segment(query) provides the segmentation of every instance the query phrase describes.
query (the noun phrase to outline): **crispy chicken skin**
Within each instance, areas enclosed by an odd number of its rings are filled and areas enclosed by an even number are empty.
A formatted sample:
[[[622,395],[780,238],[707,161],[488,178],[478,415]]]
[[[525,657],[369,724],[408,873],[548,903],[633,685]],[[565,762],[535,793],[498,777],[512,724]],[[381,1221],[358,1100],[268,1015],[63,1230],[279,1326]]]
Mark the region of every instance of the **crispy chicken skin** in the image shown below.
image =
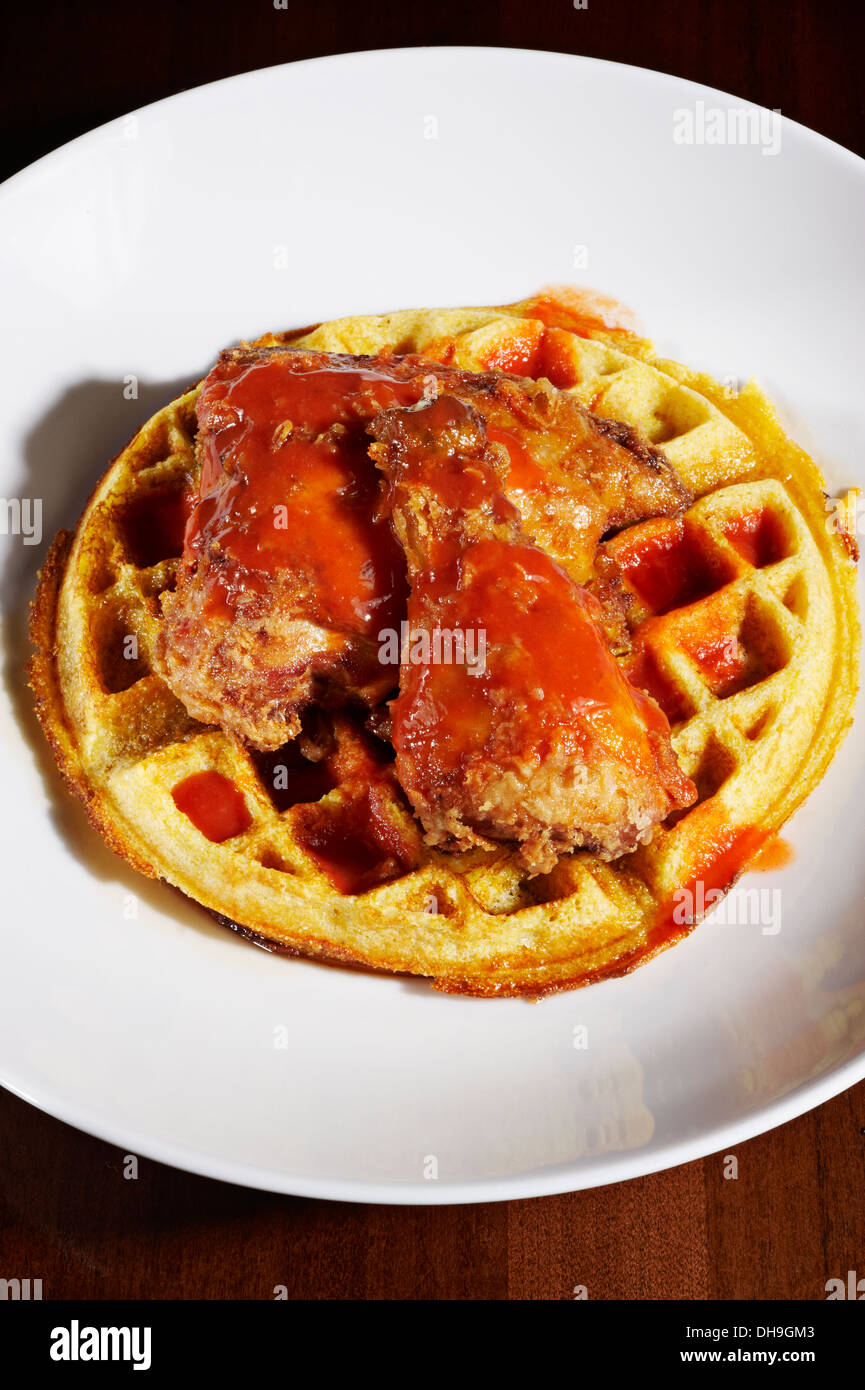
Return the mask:
[[[163,597],[164,623],[155,654],[162,676],[195,717],[230,729],[256,748],[271,751],[297,735],[303,710],[314,703],[336,707],[350,701],[374,707],[395,687],[395,670],[379,662],[378,630],[399,625],[405,606],[405,563],[387,520],[376,516],[380,480],[369,458],[365,424],[381,403],[417,399],[423,388],[410,380],[402,392],[366,361],[273,348],[225,351],[203,385],[198,404],[197,451],[201,467],[199,494],[186,534],[175,594]]]
[[[593,573],[597,545],[603,534],[651,515],[673,515],[689,498],[664,456],[623,425],[596,419],[572,398],[548,384],[490,372],[468,373],[414,356],[355,357],[282,347],[233,349],[223,353],[203,385],[198,404],[200,489],[187,532],[175,593],[163,596],[164,622],[155,654],[160,673],[196,719],[225,726],[259,749],[276,749],[298,733],[301,712],[311,704],[377,706],[396,686],[396,667],[380,662],[379,631],[397,628],[405,613],[405,563],[387,518],[378,513],[379,477],[368,455],[367,424],[384,408],[405,407],[446,392],[476,410],[508,498],[518,508],[526,533],[576,580],[598,590],[606,633],[616,650],[627,648],[626,596],[615,574]]]
[[[502,476],[505,494],[519,510],[525,532],[578,582],[585,584],[591,577],[597,546],[602,536],[650,516],[673,515],[693,500],[661,451],[647,444],[630,426],[591,415],[576,399],[542,381],[532,382],[491,374],[467,377],[455,387],[443,376],[441,388],[472,405],[484,423],[488,441],[508,467]]]
[[[384,410],[371,422],[372,454],[387,483],[382,504],[406,553],[409,580],[408,639],[403,646],[399,696],[391,706],[397,775],[423,824],[428,844],[456,850],[503,841],[519,844],[520,859],[532,874],[551,870],[560,853],[582,845],[614,859],[648,838],[661,819],[695,801],[696,789],[680,770],[670,743],[668,723],[655,703],[625,680],[603,635],[600,603],[528,537],[505,486],[506,465],[477,409],[449,393],[410,407]],[[435,635],[462,633],[464,653],[472,650],[474,661],[436,659]]]

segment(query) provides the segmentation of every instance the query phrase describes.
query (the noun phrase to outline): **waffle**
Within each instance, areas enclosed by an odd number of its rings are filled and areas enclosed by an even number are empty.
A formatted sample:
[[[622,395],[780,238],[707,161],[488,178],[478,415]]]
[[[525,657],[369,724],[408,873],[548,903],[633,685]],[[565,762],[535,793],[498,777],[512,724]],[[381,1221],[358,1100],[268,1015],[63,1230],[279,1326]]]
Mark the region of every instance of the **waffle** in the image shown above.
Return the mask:
[[[196,723],[153,670],[153,652],[161,620],[160,595],[174,583],[188,495],[196,482],[194,388],[147,421],[101,480],[76,530],[58,534],[44,565],[33,610],[31,680],[41,721],[65,779],[104,838],[138,870],[174,885],[226,923],[270,949],[428,977],[437,989],[482,996],[541,995],[628,971],[688,933],[706,910],[706,889],[726,890],[819,781],[852,717],[859,635],[849,540],[828,526],[820,475],[811,460],[784,435],[771,404],[753,383],[738,393],[657,354],[648,341],[553,297],[540,297],[504,308],[414,311],[342,320],[259,340],[343,352],[412,351],[471,370],[494,368],[549,377],[600,415],[626,421],[663,449],[697,500],[681,518],[643,521],[604,543],[631,595],[631,651],[621,658],[631,678],[654,695],[670,718],[677,757],[700,791],[696,806],[659,828],[650,844],[611,864],[583,851],[563,857],[552,872],[529,878],[509,848],[452,855],[425,846],[394,777],[387,747],[351,714],[317,715],[317,762],[298,764],[296,749],[262,757],[219,728]],[[177,788],[231,786],[234,809],[216,840],[201,832]],[[681,912],[682,891],[691,892],[694,910]]]

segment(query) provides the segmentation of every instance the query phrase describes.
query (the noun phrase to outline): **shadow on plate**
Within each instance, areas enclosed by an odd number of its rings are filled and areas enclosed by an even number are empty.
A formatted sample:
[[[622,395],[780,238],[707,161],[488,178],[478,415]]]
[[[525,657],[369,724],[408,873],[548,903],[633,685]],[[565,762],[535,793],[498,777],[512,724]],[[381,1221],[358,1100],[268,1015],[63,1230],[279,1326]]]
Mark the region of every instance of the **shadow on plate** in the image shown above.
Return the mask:
[[[9,537],[10,549],[2,569],[3,614],[2,618],[3,674],[13,712],[23,739],[32,751],[48,795],[52,822],[73,854],[98,879],[120,883],[155,910],[168,913],[185,924],[221,937],[221,930],[202,909],[168,885],[140,875],[110,851],[89,824],[80,803],[65,789],[37,720],[25,670],[32,651],[28,635],[29,607],[46,552],[57,529],[74,527],[88,499],[108,465],[151,415],[187,388],[196,377],[192,374],[179,380],[139,384],[137,400],[125,400],[119,381],[89,380],[70,388],[56,401],[28,435],[23,452],[23,468],[16,495],[42,500],[42,535],[39,544],[25,545],[20,537]]]

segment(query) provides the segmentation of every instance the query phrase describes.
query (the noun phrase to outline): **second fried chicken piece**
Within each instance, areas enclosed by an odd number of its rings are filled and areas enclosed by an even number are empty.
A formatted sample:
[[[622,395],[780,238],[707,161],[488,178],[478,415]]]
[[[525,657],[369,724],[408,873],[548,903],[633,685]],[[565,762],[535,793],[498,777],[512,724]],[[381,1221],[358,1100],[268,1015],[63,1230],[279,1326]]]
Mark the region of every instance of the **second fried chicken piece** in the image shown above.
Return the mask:
[[[385,410],[371,422],[372,455],[386,480],[384,505],[406,554],[409,580],[408,641],[404,643],[399,696],[392,707],[397,774],[423,824],[428,843],[455,850],[502,841],[518,843],[523,863],[534,873],[551,870],[560,853],[582,845],[613,859],[637,846],[670,812],[693,803],[697,792],[676,762],[665,717],[651,699],[627,683],[603,638],[600,603],[528,538],[504,489],[505,467],[477,411],[457,397],[443,395],[412,407]],[[442,659],[449,633],[448,652],[472,652],[474,663]]]
[[[692,497],[661,450],[651,445],[627,424],[592,415],[577,399],[544,380],[531,381],[493,372],[473,374],[433,365],[430,370],[439,392],[446,392],[473,406],[482,420],[492,449],[499,457],[503,490],[518,510],[527,536],[601,600],[604,631],[615,652],[626,652],[630,645],[627,616],[631,600],[617,567],[608,560],[599,562],[598,545],[604,535],[651,516],[672,516],[688,505]]]

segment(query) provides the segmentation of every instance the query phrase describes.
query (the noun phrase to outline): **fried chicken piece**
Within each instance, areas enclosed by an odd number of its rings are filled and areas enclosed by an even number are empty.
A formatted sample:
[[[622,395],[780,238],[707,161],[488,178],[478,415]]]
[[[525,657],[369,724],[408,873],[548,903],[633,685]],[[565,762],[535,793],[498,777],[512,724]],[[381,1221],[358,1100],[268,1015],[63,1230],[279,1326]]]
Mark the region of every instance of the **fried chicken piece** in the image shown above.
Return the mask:
[[[484,422],[488,439],[508,465],[503,481],[505,493],[519,510],[525,532],[581,584],[591,578],[597,546],[602,536],[651,516],[673,516],[693,500],[662,452],[645,442],[629,425],[594,416],[574,398],[542,381],[528,382],[494,374],[482,374],[454,390],[445,378],[442,388],[475,407]]]
[[[518,843],[523,864],[533,873],[550,871],[559,854],[581,845],[614,859],[648,839],[660,820],[695,801],[696,789],[675,761],[666,720],[654,701],[627,682],[603,637],[600,603],[525,534],[517,509],[505,494],[505,467],[478,411],[457,396],[443,395],[410,408],[385,409],[371,422],[371,453],[387,482],[383,503],[406,554],[409,580],[408,639],[403,645],[399,696],[391,706],[397,775],[424,826],[427,843],[454,851],[501,841]],[[474,661],[441,659],[447,633],[451,652],[473,653]]]
[[[398,628],[405,611],[405,562],[387,520],[377,514],[379,479],[367,453],[366,425],[381,409],[408,405],[446,391],[471,405],[483,420],[511,500],[519,508],[526,531],[579,581],[598,586],[607,633],[618,649],[627,650],[624,589],[592,573],[597,544],[604,533],[651,515],[675,513],[688,497],[666,459],[625,426],[600,420],[547,383],[439,366],[417,356],[356,357],[281,347],[235,349],[223,353],[202,386],[197,408],[199,428],[196,447],[201,466],[200,492],[187,532],[175,593],[163,596],[164,622],[157,645],[157,669],[194,717],[230,729],[259,750],[276,749],[298,733],[302,711],[314,702],[331,707],[351,702],[374,707],[394,689],[396,668],[380,660],[379,632]]]
[[[574,398],[545,381],[519,379],[493,372],[473,374],[435,366],[436,386],[473,406],[484,421],[488,440],[507,466],[502,480],[506,495],[519,511],[524,531],[578,582],[596,594],[602,605],[604,631],[616,654],[628,651],[630,644],[627,615],[631,600],[615,564],[599,562],[598,545],[604,535],[649,517],[675,515],[691,502],[692,497],[664,455],[626,424],[594,416]]]
[[[576,580],[598,596],[604,609],[604,627],[616,650],[628,650],[629,642],[626,618],[633,598],[623,586],[619,565],[597,550],[602,537],[650,517],[677,515],[694,500],[662,451],[646,442],[635,429],[625,423],[595,416],[580,402],[545,379],[518,378],[495,371],[472,373],[435,364],[427,368],[435,393],[446,392],[473,406],[484,423],[487,437],[505,470],[502,475],[504,492],[519,511],[524,531]]]
[[[352,701],[373,707],[395,688],[395,669],[379,662],[378,631],[399,625],[405,610],[405,561],[387,520],[376,516],[380,480],[369,458],[365,424],[381,402],[413,401],[423,393],[419,380],[393,381],[366,360],[272,348],[225,351],[203,385],[197,407],[199,429],[196,447],[201,466],[199,496],[188,527],[175,593],[163,596],[164,622],[157,646],[157,669],[195,718],[223,725],[260,750],[274,750],[299,733],[301,712],[313,703],[333,707]]]

